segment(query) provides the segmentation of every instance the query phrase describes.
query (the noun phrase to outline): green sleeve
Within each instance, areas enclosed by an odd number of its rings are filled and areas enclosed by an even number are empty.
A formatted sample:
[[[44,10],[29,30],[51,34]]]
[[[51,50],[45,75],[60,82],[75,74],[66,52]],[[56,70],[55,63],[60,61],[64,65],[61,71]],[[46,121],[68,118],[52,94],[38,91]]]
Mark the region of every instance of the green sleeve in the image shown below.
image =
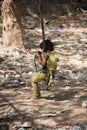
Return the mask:
[[[48,60],[50,53],[47,52],[43,54],[44,58],[47,60]]]

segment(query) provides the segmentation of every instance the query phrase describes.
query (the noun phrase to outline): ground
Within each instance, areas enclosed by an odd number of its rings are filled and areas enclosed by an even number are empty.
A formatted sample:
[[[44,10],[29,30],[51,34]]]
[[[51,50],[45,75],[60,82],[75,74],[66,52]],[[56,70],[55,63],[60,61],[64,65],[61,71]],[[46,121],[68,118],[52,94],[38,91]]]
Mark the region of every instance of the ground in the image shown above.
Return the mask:
[[[39,84],[41,90],[41,94],[42,98],[37,100],[32,100],[32,88],[30,82],[32,73],[34,72],[34,65],[33,58],[36,51],[39,50],[39,44],[41,40],[41,34],[42,36],[41,30],[40,23],[39,19],[31,18],[28,16],[23,17],[22,22],[23,20],[23,28],[25,44],[27,51],[25,52],[15,49],[4,50],[0,50],[1,57],[0,62],[0,106],[0,130],[17,130],[23,127],[24,122],[28,122],[30,126],[29,130],[72,130],[74,126],[83,126],[86,130],[87,122],[87,49],[87,14],[77,14],[69,16],[68,15],[64,16],[48,17],[45,16],[44,22],[45,26],[45,32],[46,38],[50,39],[54,42],[55,46],[55,54],[58,60],[59,58],[57,70],[55,77],[54,82],[51,87],[47,90],[47,86],[44,82]],[[49,21],[47,25],[46,21]]]

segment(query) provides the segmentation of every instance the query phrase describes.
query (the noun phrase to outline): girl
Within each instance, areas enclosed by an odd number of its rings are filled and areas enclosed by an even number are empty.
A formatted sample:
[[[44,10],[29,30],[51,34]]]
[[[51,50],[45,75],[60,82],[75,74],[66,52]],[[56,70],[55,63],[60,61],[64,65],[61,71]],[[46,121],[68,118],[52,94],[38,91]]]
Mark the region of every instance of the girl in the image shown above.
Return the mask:
[[[54,48],[54,44],[49,40],[44,40],[46,41],[42,42],[41,41],[40,48],[42,52],[41,54],[39,51],[39,54],[35,56],[35,59],[37,59],[39,63],[42,67],[41,66],[42,70],[40,70],[40,71],[33,74],[32,77],[31,83],[33,88],[33,98],[38,99],[36,98],[40,98],[41,95],[40,90],[38,84],[38,82],[44,81],[48,82],[47,83],[49,87],[53,81],[53,80],[57,66],[57,61],[53,52]]]

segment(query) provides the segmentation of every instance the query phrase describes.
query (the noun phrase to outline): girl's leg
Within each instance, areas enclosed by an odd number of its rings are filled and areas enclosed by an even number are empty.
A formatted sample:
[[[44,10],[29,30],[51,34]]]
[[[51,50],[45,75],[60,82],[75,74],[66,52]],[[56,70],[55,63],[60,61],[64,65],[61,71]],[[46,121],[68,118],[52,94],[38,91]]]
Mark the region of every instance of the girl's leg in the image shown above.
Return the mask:
[[[46,74],[42,72],[37,72],[39,73],[34,73],[32,76],[32,78],[31,83],[33,88],[33,92],[34,96],[39,97],[40,96],[40,92],[38,84],[38,82],[40,82],[44,80],[46,80]]]

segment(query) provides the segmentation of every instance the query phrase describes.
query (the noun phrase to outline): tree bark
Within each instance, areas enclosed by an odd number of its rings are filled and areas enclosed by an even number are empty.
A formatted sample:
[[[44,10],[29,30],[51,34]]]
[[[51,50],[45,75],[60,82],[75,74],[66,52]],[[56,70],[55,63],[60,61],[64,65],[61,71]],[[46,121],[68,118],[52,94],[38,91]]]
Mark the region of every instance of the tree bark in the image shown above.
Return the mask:
[[[2,6],[2,10],[3,26],[3,45],[6,47],[10,47],[22,49],[24,48],[24,46],[22,32],[21,20],[20,9],[21,8],[20,5],[20,0],[4,0]]]

